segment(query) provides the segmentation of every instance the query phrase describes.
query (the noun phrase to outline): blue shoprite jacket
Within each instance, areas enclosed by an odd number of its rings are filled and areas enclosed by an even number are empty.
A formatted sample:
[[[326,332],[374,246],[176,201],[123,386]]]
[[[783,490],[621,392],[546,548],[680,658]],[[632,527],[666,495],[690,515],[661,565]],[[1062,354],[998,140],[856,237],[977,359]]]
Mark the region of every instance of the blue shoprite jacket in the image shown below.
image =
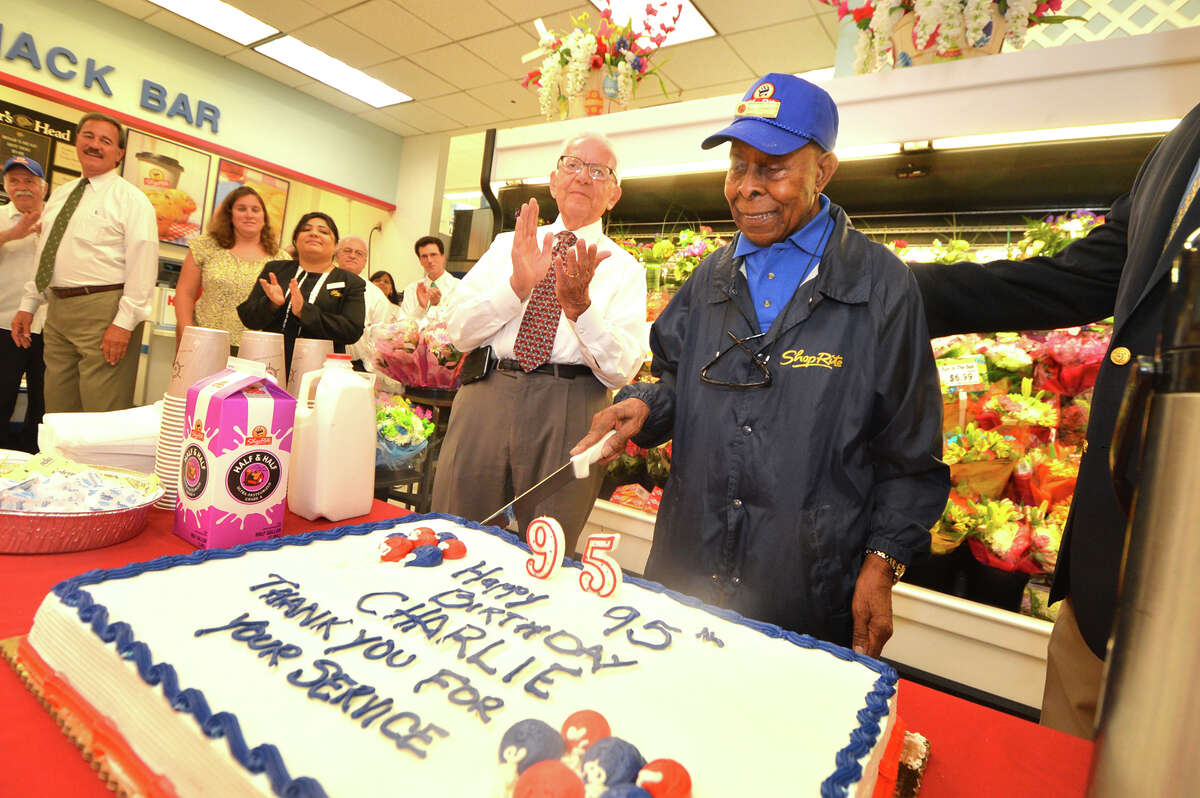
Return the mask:
[[[867,549],[879,549],[905,563],[929,548],[929,530],[942,513],[949,490],[949,470],[941,461],[942,402],[921,299],[913,275],[891,252],[852,229],[842,208],[829,205],[835,226],[815,278],[800,286],[765,336],[748,343],[772,374],[765,387],[729,387],[702,381],[699,373],[720,352],[735,346],[707,369],[706,377],[743,386],[763,381],[762,369],[726,333],[742,338],[761,333],[734,243],[708,256],[683,286],[651,329],[652,371],[661,382],[627,385],[616,398],[639,397],[651,408],[649,418],[634,442],[647,447],[674,438],[672,470],[660,505],[646,577],[748,616],[839,643],[850,643],[853,589]]]

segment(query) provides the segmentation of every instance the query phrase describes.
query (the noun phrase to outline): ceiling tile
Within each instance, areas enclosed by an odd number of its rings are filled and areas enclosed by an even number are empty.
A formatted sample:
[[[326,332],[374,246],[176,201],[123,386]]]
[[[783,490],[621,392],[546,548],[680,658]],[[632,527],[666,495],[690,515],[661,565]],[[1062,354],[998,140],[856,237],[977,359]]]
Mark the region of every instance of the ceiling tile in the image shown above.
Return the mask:
[[[426,106],[465,126],[475,126],[491,124],[506,120],[503,114],[464,92],[460,92],[424,101]]]
[[[555,32],[565,33],[572,29],[572,18],[578,18],[586,12],[589,16],[589,22],[594,29],[598,12],[596,8],[589,3],[585,2],[581,4],[577,2],[563,11],[539,15],[548,29]],[[532,33],[536,34],[536,30],[532,24],[532,20],[537,17],[530,16],[524,22],[517,20],[521,24]]]
[[[428,70],[459,88],[471,88],[498,82],[504,75],[484,61],[457,44],[453,44],[425,51],[413,57],[415,61]]]
[[[358,31],[362,31],[400,56],[448,43],[449,38],[407,10],[387,0],[372,0],[361,5],[355,6],[339,14],[336,18]]]
[[[739,0],[732,2],[725,0],[692,0],[695,5],[718,33],[724,35],[740,31],[760,28],[794,19],[811,17],[826,6],[815,4],[810,0],[788,0],[784,3],[777,0]]]
[[[679,101],[681,94],[681,89],[674,81],[664,75],[661,86],[656,76],[650,76],[639,83],[630,103],[630,108],[639,108]]]
[[[228,55],[242,49],[241,45],[234,41],[211,31],[197,24],[164,10],[161,10],[146,17],[144,21],[192,44],[222,55]]]
[[[247,49],[231,54],[228,58],[233,61],[251,69],[287,86],[295,87],[302,84],[311,82],[312,78],[283,65],[252,50]]]
[[[537,92],[536,87],[523,88],[517,80],[508,80],[468,90],[467,93],[499,112],[508,120],[538,115],[539,111]]]
[[[299,29],[294,32],[295,37],[335,58],[359,69],[393,59],[396,54],[350,27],[332,18],[327,18]]]
[[[232,5],[250,15],[285,32],[289,32],[326,16],[328,12],[305,0],[233,0]]]
[[[295,87],[299,90],[342,110],[357,114],[372,110],[372,106],[347,95],[322,83],[315,82]]]
[[[835,43],[831,41],[828,33],[816,17],[810,17],[772,26],[767,28],[729,35],[724,38],[757,75],[773,72],[793,73],[832,66],[835,56]]]
[[[450,3],[445,0],[399,0],[404,7],[428,23],[457,40],[494,30],[510,25],[512,21],[485,0],[454,0]]]
[[[310,0],[311,3],[327,13],[337,13],[362,1],[360,0]]]
[[[143,19],[156,11],[160,10],[159,7],[145,0],[98,0],[103,4],[139,19]]]
[[[418,100],[450,93],[456,88],[415,64],[409,58],[401,58],[371,67],[365,71],[372,76]]]
[[[683,89],[689,89],[744,79],[749,80],[755,76],[723,38],[710,38],[664,48],[651,57],[651,66],[661,64],[659,70]]]
[[[360,117],[378,126],[403,136],[420,135],[421,131],[399,120],[394,116],[389,108],[376,109],[360,114]]]
[[[428,133],[459,129],[462,125],[427,106],[425,101],[419,101],[396,106],[389,109],[397,120],[405,123],[417,129],[423,133]]]
[[[521,57],[537,48],[538,43],[531,26],[528,32],[521,27],[510,26],[500,30],[459,42],[467,50],[485,60],[503,73],[511,77],[522,78],[531,70],[538,67],[540,59],[522,63]]]
[[[578,4],[572,0],[489,0],[490,4],[514,21],[525,22],[569,9]]]

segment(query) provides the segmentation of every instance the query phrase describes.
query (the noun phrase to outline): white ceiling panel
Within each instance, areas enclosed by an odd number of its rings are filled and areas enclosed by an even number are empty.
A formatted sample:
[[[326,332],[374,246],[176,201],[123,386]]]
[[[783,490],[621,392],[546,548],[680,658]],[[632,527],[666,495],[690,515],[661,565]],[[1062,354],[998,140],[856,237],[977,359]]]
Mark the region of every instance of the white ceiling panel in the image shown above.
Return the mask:
[[[142,19],[159,10],[159,7],[145,0],[99,0],[102,4],[120,11],[126,14],[137,18]]]
[[[357,115],[372,110],[371,106],[317,81],[296,87],[297,89],[341,110]]]
[[[419,53],[414,59],[423,67],[444,79],[458,88],[472,88],[496,82],[504,78],[503,74],[479,57],[469,52],[459,44],[452,44]]]
[[[404,136],[419,135],[421,131],[399,120],[389,107],[369,111],[358,115],[363,119],[392,132]]]
[[[815,15],[820,8],[832,14],[830,7],[807,0],[737,0],[733,2],[726,0],[692,0],[720,36],[745,30],[756,29],[786,21]]]
[[[337,19],[355,30],[362,31],[397,54],[404,55],[449,43],[450,39],[409,11],[387,0],[372,0],[361,5],[355,6],[338,15]]]
[[[521,57],[537,48],[537,40],[531,28],[529,32],[516,26],[509,27],[460,42],[463,47],[509,77],[522,78],[531,70],[538,68],[540,61],[521,62]]]
[[[189,43],[222,55],[227,55],[242,49],[241,45],[234,41],[165,10],[160,10],[144,19],[145,21]]]
[[[577,3],[570,0],[488,0],[492,5],[511,19],[517,22],[524,22],[549,15],[575,7]]]
[[[651,58],[652,66],[660,64],[659,70],[683,89],[694,89],[753,77],[752,71],[723,39],[719,37],[695,41],[662,49]]]
[[[352,28],[332,18],[328,17],[315,23],[303,27],[293,32],[296,38],[358,69],[364,69],[369,66],[393,59],[398,55]]]
[[[229,59],[264,75],[286,86],[292,87],[311,82],[312,78],[283,65],[278,62],[249,49],[230,54]]]
[[[594,30],[599,11],[587,2],[581,4],[577,2],[563,11],[529,17],[525,22],[519,23],[530,32],[536,34],[536,30],[532,23],[532,19],[540,17],[549,30],[560,33],[565,33],[572,29],[571,18],[577,18],[585,13],[589,13],[589,21]]]
[[[242,11],[285,32],[290,32],[298,28],[311,23],[327,15],[328,12],[305,0],[235,0],[233,4]]]
[[[509,120],[531,116],[536,116],[539,112],[536,87],[523,88],[517,80],[506,80],[501,82],[468,90],[467,93],[501,113],[504,118]]]
[[[492,124],[506,120],[503,114],[465,92],[452,94],[424,101],[425,106],[441,113],[467,127],[473,127]]]
[[[371,67],[364,71],[372,76],[418,100],[454,92],[456,88],[430,72],[413,63],[409,58],[401,58]]]
[[[310,0],[311,3],[321,9],[325,12],[331,14],[339,12],[351,6],[358,4],[362,0]],[[237,5],[237,0],[234,0],[233,4]]]
[[[396,106],[389,109],[394,117],[424,133],[442,132],[461,128],[460,124],[426,105],[426,101],[419,101]]]
[[[485,0],[398,0],[404,7],[426,22],[455,39],[467,38],[508,26],[512,21]]]
[[[824,67],[832,63],[835,53],[835,44],[817,18],[811,17],[772,26],[764,29],[729,35],[726,39],[730,45],[757,75],[773,72],[795,73]]]

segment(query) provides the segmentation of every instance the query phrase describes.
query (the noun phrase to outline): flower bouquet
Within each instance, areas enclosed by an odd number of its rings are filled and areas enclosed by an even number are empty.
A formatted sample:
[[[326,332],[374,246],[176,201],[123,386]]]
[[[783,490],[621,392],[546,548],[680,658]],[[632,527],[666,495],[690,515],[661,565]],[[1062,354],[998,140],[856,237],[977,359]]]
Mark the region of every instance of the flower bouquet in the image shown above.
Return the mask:
[[[951,483],[958,492],[967,495],[976,495],[994,499],[1000,497],[1008,483],[1014,467],[1017,453],[1014,439],[993,430],[983,430],[973,422],[947,437],[944,447],[943,459],[950,467]]]
[[[627,107],[635,92],[637,85],[648,76],[655,75],[665,96],[667,87],[649,60],[673,30],[682,12],[682,4],[651,0],[645,7],[645,16],[636,27],[632,19],[618,25],[606,0],[606,8],[600,12],[598,27],[592,30],[587,12],[571,18],[573,29],[564,34],[545,29],[538,19],[539,49],[526,56],[525,61],[544,55],[540,68],[529,72],[521,83],[525,87],[537,85],[540,111],[548,119],[572,116],[599,115],[608,101]]]
[[[941,517],[931,531],[931,553],[935,555],[947,554],[957,548],[965,538],[975,530],[978,522],[975,510],[966,497],[959,493],[957,489],[952,489]]]
[[[1099,368],[1107,353],[1111,338],[1111,326],[1090,326],[1053,331],[1047,334],[1044,346],[1045,358],[1039,362],[1035,375],[1037,387],[1064,396],[1075,396],[1090,390],[1095,384]]]
[[[1037,573],[1040,569],[1027,555],[1032,545],[1030,526],[1017,506],[1007,499],[995,501],[984,499],[970,503],[976,512],[977,524],[968,543],[975,560],[984,565],[1009,572]]]
[[[1050,257],[1058,253],[1073,241],[1087,235],[1091,229],[1104,223],[1105,217],[1086,210],[1077,210],[1057,216],[1050,215],[1040,219],[1026,218],[1026,234],[1017,243],[1017,259],[1023,259],[1038,256]]]
[[[430,410],[409,404],[403,396],[382,392],[376,392],[376,421],[377,431],[376,454],[376,467],[393,470],[402,468],[424,450],[435,427]]]
[[[443,319],[435,318],[421,326],[409,318],[376,328],[376,366],[383,373],[409,387],[452,389],[459,387],[459,377],[463,363],[463,356],[452,344]]]
[[[1030,556],[1034,564],[1038,566],[1043,573],[1052,574],[1055,569],[1068,511],[1068,505],[1058,505],[1051,509],[1046,502],[1038,507],[1030,510],[1029,517],[1031,528],[1031,541]]]
[[[1020,392],[993,396],[984,403],[976,420],[982,429],[999,429],[1002,433],[1012,434],[1021,445],[1027,448],[1037,443],[1044,443],[1050,439],[1052,430],[1057,427],[1059,419],[1057,397],[1044,391],[1032,392],[1032,379],[1026,378],[1022,380]]]

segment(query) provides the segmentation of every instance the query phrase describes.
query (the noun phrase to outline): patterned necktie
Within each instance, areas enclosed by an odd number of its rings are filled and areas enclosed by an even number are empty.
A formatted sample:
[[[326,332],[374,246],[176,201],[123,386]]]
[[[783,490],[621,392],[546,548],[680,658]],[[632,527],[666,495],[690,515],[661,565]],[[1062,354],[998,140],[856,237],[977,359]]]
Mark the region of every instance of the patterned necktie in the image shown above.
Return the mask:
[[[1200,167],[1194,172],[1190,184],[1184,193],[1181,203],[1175,216],[1166,240],[1171,241],[1178,228],[1200,189]]]
[[[43,292],[50,284],[54,270],[57,252],[65,233],[68,224],[79,203],[85,189],[89,182],[87,178],[81,178],[76,187],[71,191],[55,219],[42,250],[35,278],[35,284],[38,291]]]
[[[555,291],[557,266],[565,263],[566,252],[576,244],[577,236],[569,231],[558,232],[552,248],[552,264],[547,273],[535,286],[523,316],[514,346],[514,354],[524,372],[531,371],[549,360],[557,331],[561,310]]]

